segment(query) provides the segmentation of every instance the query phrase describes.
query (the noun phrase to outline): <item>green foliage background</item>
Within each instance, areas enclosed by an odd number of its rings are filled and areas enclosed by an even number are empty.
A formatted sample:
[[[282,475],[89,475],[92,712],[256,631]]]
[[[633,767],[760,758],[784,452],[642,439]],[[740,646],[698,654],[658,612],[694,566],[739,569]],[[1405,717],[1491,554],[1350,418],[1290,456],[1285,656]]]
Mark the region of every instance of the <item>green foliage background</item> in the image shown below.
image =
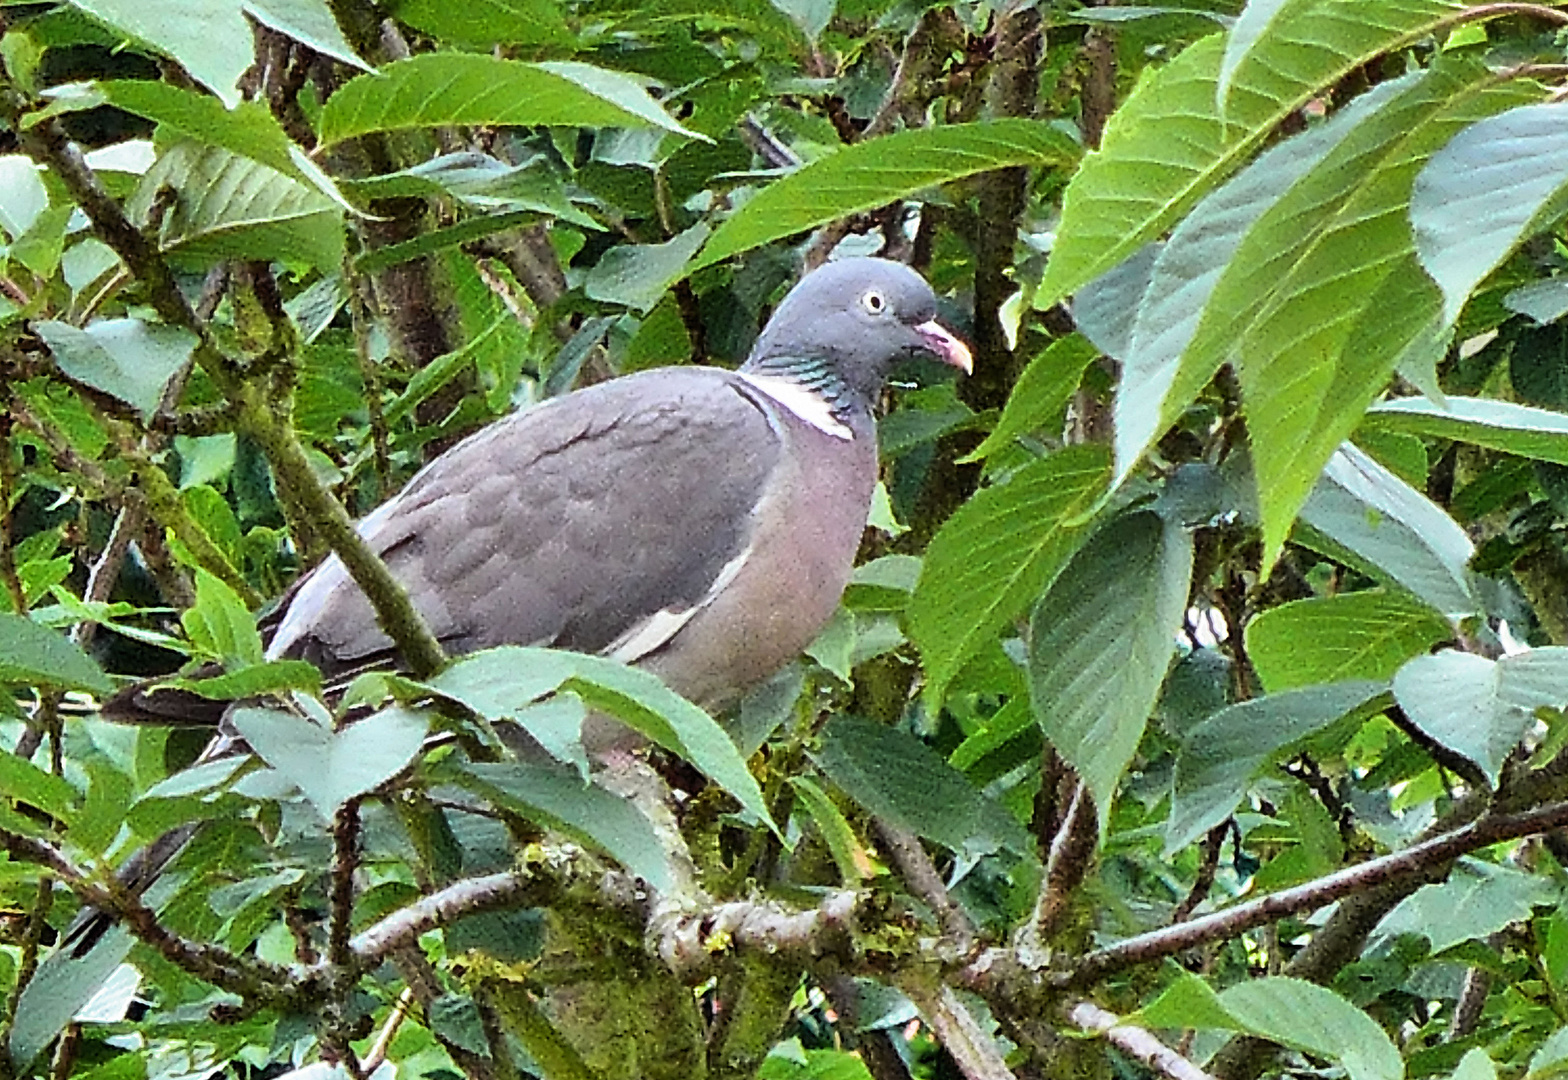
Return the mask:
[[[1548,1077],[1568,1062],[1568,567],[1567,106],[1564,8],[1432,0],[1177,0],[1167,4],[864,0],[41,0],[0,6],[0,729],[2,1075],[121,1080],[343,1072],[356,1077],[1195,1077]],[[350,526],[466,431],[579,385],[658,364],[738,362],[789,281],[834,253],[883,253],[921,269],[976,352],[974,377],[912,367],[890,388],[880,432],[884,484],[842,612],[800,663],[718,723],[644,675],[598,658],[520,648],[446,659]],[[408,673],[361,678],[340,699],[306,663],[266,661],[256,615],[330,550],[344,555],[401,645]],[[190,692],[245,703],[231,718],[256,755],[199,761],[207,731],[109,724],[97,704],[118,686],[186,663]],[[651,763],[589,773],[567,732],[594,708],[648,735]],[[150,891],[124,872],[136,851],[174,828],[192,839]],[[84,905],[116,917],[87,964],[50,950]],[[502,720],[529,728],[560,760],[513,761],[493,735]]]

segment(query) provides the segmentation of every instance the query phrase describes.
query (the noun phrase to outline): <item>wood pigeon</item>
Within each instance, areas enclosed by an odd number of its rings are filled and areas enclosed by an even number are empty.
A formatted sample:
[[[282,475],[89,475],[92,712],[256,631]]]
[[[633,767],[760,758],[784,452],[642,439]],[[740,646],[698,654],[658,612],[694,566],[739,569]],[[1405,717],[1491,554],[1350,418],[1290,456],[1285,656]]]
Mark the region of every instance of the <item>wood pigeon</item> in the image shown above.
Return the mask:
[[[891,366],[903,358],[929,354],[969,372],[969,349],[936,320],[936,296],[920,275],[902,264],[875,258],[847,258],[810,272],[782,301],[739,371],[694,366],[652,369],[564,395],[496,422],[443,453],[359,526],[449,652],[459,654],[505,644],[548,645],[609,655],[652,671],[676,691],[712,711],[728,705],[800,653],[831,618],[848,581],[878,475],[873,411]],[[304,578],[282,611],[267,657],[310,659],[330,681],[397,662],[392,642],[335,555]],[[159,691],[136,696],[140,719],[183,696]]]
[[[359,526],[450,653],[463,653],[506,644],[547,645],[607,654],[653,671],[676,691],[713,711],[733,701],[803,651],[830,619],[849,579],[878,474],[873,411],[890,368],[902,358],[929,354],[969,372],[969,348],[936,321],[936,297],[921,275],[901,264],[869,257],[830,263],[805,277],[780,304],[742,368],[676,367],[645,371],[561,396],[492,424],[443,453]],[[396,663],[395,648],[335,555],[302,579],[282,609],[267,657],[310,659],[330,681]],[[119,934],[112,949],[95,947],[110,924],[103,915],[84,910],[24,994],[33,1027],[31,1049],[42,1046],[126,954],[130,938]],[[225,706],[181,691],[132,689],[105,703],[105,715],[144,720],[218,721]],[[139,893],[189,838],[195,826],[184,826],[149,846],[121,871],[122,884]],[[626,729],[583,732],[590,753],[613,746]],[[222,738],[204,756],[233,752],[233,739]]]

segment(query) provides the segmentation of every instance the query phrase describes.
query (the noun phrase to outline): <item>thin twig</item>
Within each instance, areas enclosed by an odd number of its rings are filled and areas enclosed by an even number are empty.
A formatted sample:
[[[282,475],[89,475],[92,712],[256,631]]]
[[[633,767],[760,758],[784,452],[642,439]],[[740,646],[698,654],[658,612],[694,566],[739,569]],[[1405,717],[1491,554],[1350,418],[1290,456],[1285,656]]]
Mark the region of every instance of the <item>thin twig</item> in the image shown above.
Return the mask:
[[[1069,1019],[1081,1029],[1103,1035],[1108,1042],[1152,1071],[1174,1080],[1214,1080],[1214,1078],[1165,1045],[1143,1028],[1122,1024],[1117,1016],[1089,1002],[1079,1002],[1068,1010]]]
[[[350,798],[334,815],[332,834],[334,855],[332,864],[328,948],[328,961],[345,972],[352,966],[353,956],[350,944],[354,898],[354,875],[358,864],[360,831],[359,800]]]
[[[916,1006],[967,1080],[1015,1080],[994,1040],[981,1027],[951,987],[946,985],[931,985],[918,978],[899,979],[899,987]]]
[[[952,941],[959,953],[966,953],[974,946],[975,930],[971,921],[963,910],[953,899],[941,877],[916,835],[903,827],[883,819],[877,819],[874,827],[886,850],[890,860],[911,892],[930,908],[947,938]]]

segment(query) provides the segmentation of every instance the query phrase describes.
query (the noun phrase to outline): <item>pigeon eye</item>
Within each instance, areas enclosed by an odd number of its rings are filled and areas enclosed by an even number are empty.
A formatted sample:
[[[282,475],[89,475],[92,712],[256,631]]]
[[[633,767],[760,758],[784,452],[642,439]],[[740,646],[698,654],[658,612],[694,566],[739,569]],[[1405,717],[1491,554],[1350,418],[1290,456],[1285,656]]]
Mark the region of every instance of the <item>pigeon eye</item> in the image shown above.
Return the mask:
[[[887,308],[887,301],[881,293],[874,289],[863,294],[860,299],[863,308],[869,313],[875,315],[881,314]]]

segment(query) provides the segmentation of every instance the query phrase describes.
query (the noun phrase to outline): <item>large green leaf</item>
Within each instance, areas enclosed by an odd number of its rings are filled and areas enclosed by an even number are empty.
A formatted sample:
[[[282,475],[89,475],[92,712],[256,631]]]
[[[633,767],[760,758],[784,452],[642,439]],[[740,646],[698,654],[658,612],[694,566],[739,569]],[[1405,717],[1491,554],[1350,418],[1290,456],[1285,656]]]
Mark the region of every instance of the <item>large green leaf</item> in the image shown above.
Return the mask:
[[[1247,653],[1268,691],[1275,693],[1294,688],[1353,679],[1389,680],[1403,663],[1454,635],[1453,627],[1427,605],[1406,594],[1376,590],[1290,602],[1265,611],[1248,622],[1245,631]]]
[[[1434,740],[1478,764],[1495,786],[1506,759],[1534,723],[1536,708],[1568,706],[1568,648],[1550,646],[1495,660],[1454,649],[1416,657],[1405,664],[1392,680],[1395,698],[1411,720]]]
[[[625,75],[579,62],[524,63],[475,54],[442,53],[423,55],[389,64],[376,74],[361,76],[345,84],[328,101],[321,115],[320,136],[326,145],[376,131],[455,125],[654,127],[701,140],[672,119],[638,82]]]
[[[158,239],[165,252],[202,262],[212,259],[237,258],[302,262],[324,269],[341,267],[344,248],[342,207],[332,198],[270,167],[220,147],[184,141],[166,150],[144,177],[127,208],[134,220],[145,224],[165,188],[172,188],[179,196],[163,216]]]
[[[1264,529],[1264,565],[1271,565],[1324,463],[1355,426],[1397,365],[1414,363],[1410,348],[1426,348],[1428,367],[1443,351],[1438,293],[1417,264],[1406,210],[1417,171],[1457,130],[1539,92],[1527,84],[1500,85],[1484,66],[1446,62],[1424,74],[1375,116],[1364,122],[1261,222],[1236,262],[1238,291],[1215,301],[1253,315],[1241,336],[1239,369]],[[1271,283],[1261,304],[1247,296],[1260,280]],[[1223,325],[1232,311],[1210,312]]]
[[[1117,518],[1102,528],[1076,553],[1040,599],[1032,616],[1029,649],[1030,692],[1035,716],[1049,742],[1071,764],[1093,795],[1103,832],[1118,783],[1133,756],[1155,705],[1187,606],[1193,554],[1189,532],[1151,511],[1137,511]]]
[[[1192,728],[1187,734],[1175,767],[1172,808],[1166,827],[1165,850],[1168,855],[1182,849],[1232,815],[1262,765],[1281,749],[1315,732],[1387,690],[1387,682],[1354,681],[1271,694],[1222,709]]]
[[[305,717],[275,709],[243,708],[234,712],[233,725],[257,754],[299,788],[324,819],[330,821],[337,809],[352,798],[369,792],[401,772],[418,754],[429,728],[429,715],[395,705],[333,732]]]
[[[252,159],[321,191],[339,205],[349,206],[331,178],[290,139],[268,107],[261,101],[245,101],[230,110],[215,98],[153,80],[114,80],[96,84],[107,102],[119,108],[154,121],[170,132]]]
[[[464,656],[429,682],[430,687],[488,717],[516,717],[521,709],[559,690],[569,691],[663,747],[684,758],[727,791],[762,822],[770,822],[762,794],[733,741],[705,711],[671,691],[653,675],[601,657],[545,648],[502,647]]]
[[[1371,1017],[1328,989],[1297,979],[1277,977],[1243,981],[1219,993],[1222,1006],[1251,1033],[1340,1063],[1351,1080],[1405,1080],[1404,1060],[1386,1033]]]
[[[85,329],[54,320],[39,320],[32,327],[49,347],[61,371],[74,380],[130,404],[148,418],[157,408],[170,379],[188,363],[197,341],[194,335],[182,328],[146,322],[131,317],[93,321]]]
[[[263,659],[263,644],[253,617],[235,590],[208,571],[199,568],[196,572],[196,602],[180,616],[189,641],[209,657],[220,661],[231,671],[261,663]]]
[[[1303,508],[1300,519],[1307,528],[1298,539],[1380,579],[1401,586],[1444,615],[1457,618],[1479,610],[1480,604],[1471,587],[1468,564],[1475,547],[1466,532],[1445,511],[1349,442],[1331,460]]]
[[[1568,103],[1528,105],[1477,123],[1456,135],[1421,171],[1408,207],[1421,263],[1443,291],[1443,317],[1452,324],[1475,287],[1519,244],[1561,214],[1568,195]]]
[[[1288,6],[1227,68],[1227,36],[1216,35],[1195,44],[1168,65],[1145,76],[1134,93],[1110,119],[1100,151],[1090,156],[1068,187],[1057,242],[1035,302],[1047,307],[1114,265],[1165,230],[1246,159],[1302,103],[1376,56],[1422,37],[1464,7],[1458,0],[1320,0]],[[1222,70],[1228,73],[1224,110],[1218,103]]]
[[[1036,598],[1077,546],[1107,485],[1109,457],[1101,446],[1071,447],[1025,467],[1007,481],[976,494],[945,523],[930,543],[907,613],[910,633],[926,662],[926,701],[936,704],[959,669]]]
[[[1447,881],[1424,886],[1403,900],[1377,925],[1379,935],[1416,934],[1428,938],[1434,955],[1466,940],[1485,938],[1529,917],[1535,906],[1555,905],[1559,897],[1557,888],[1541,878],[1507,866],[1466,858],[1456,863]]]
[[[454,768],[456,783],[481,794],[500,807],[559,830],[603,850],[659,891],[669,891],[673,882],[670,864],[653,826],[632,801],[585,780],[575,769],[556,763],[511,761],[492,764],[463,764]]]
[[[1018,165],[1067,165],[1076,160],[1080,149],[1057,128],[1040,121],[1008,119],[903,131],[840,149],[799,169],[758,192],[718,228],[695,264],[702,267],[749,249],[849,215],[901,200],[925,189],[982,172]]]
[[[936,753],[909,733],[844,715],[833,720],[824,730],[813,760],[842,791],[873,813],[893,821],[970,859],[1005,848],[1019,855],[1032,856],[1035,847],[1028,833],[1001,804],[990,799]]]
[[[1204,199],[1156,252],[1147,283],[1138,298],[1130,332],[1125,335],[1124,371],[1115,399],[1115,436],[1118,477],[1124,477],[1136,466],[1146,448],[1171,426],[1235,347],[1232,340],[1209,340],[1200,348],[1193,338],[1220,316],[1207,314],[1214,291],[1244,280],[1249,287],[1248,302],[1259,307],[1273,278],[1241,271],[1251,261],[1237,252],[1302,179],[1396,96],[1402,84],[1390,82],[1359,99],[1324,125],[1271,149],[1232,180]],[[1086,287],[1081,303],[1093,311],[1108,305],[1098,292],[1120,293],[1125,272],[1113,272]]]
[[[113,686],[98,665],[80,648],[59,632],[41,625],[23,615],[0,613],[0,684],[43,686],[101,694],[110,692]]]
[[[586,275],[582,286],[589,297],[608,303],[621,304],[645,313],[655,306],[673,283],[681,277],[688,262],[709,235],[708,226],[701,222],[663,243],[646,245],[625,244],[610,248]]]
[[[1568,464],[1568,414],[1494,399],[1448,396],[1441,405],[1422,397],[1402,398],[1378,403],[1369,410],[1362,422],[1364,427],[1455,440],[1533,459]]]

